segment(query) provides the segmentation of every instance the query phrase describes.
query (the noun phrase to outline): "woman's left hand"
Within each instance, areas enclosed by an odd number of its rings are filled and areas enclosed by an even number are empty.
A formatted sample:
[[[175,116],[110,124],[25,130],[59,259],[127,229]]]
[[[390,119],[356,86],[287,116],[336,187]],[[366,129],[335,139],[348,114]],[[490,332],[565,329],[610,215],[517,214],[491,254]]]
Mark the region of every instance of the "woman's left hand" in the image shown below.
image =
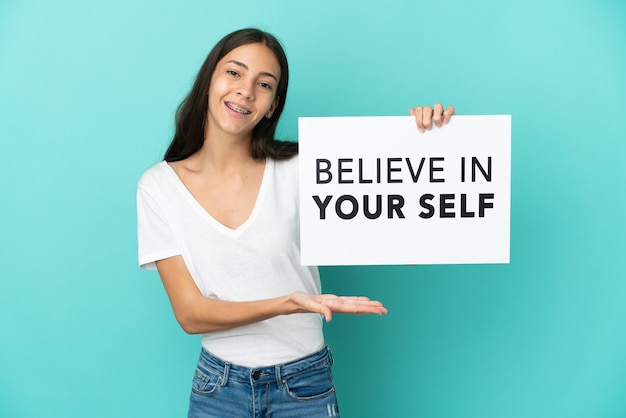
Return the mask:
[[[287,297],[295,306],[293,312],[304,312],[317,313],[323,315],[327,322],[331,322],[333,314],[339,313],[348,314],[376,314],[380,315],[387,314],[387,310],[381,302],[370,300],[369,298],[361,296],[339,296],[331,294],[314,295],[302,292],[295,292]]]
[[[432,109],[430,106],[418,106],[409,110],[410,114],[415,117],[415,121],[418,128],[419,132],[424,132],[432,129],[433,123],[436,127],[440,127],[448,123],[452,115],[456,112],[453,106],[449,106],[444,111],[443,107],[440,103],[436,103]]]

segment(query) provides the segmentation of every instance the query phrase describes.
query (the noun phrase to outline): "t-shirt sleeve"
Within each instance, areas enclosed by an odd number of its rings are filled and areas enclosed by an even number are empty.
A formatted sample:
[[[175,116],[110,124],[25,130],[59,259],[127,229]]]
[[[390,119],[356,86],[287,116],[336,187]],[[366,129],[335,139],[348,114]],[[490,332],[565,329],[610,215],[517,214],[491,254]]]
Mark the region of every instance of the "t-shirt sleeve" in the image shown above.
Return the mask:
[[[181,253],[164,210],[158,199],[146,188],[140,183],[137,191],[138,241],[138,259],[140,267],[151,270],[156,270],[156,261],[182,254]]]

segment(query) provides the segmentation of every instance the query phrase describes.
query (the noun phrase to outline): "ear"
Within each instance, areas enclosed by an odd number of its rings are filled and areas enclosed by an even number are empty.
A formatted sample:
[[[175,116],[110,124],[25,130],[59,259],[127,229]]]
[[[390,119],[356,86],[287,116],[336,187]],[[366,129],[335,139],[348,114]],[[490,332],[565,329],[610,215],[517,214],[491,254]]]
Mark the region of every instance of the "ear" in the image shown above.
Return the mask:
[[[281,98],[277,96],[274,101],[270,107],[270,108],[267,113],[266,111],[265,117],[269,119],[271,118],[275,110],[279,103],[280,99]]]

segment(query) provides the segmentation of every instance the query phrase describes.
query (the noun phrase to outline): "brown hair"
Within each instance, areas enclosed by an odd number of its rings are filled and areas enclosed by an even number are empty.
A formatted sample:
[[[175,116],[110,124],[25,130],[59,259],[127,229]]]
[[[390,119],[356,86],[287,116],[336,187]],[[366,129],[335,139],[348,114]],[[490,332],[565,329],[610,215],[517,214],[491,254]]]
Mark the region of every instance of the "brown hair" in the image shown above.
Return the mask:
[[[251,154],[254,159],[261,159],[270,158],[279,160],[290,158],[298,153],[298,144],[295,142],[277,141],[274,137],[277,124],[286,102],[289,74],[286,55],[280,43],[273,35],[254,28],[248,28],[235,31],[227,35],[218,42],[208,55],[200,69],[190,92],[177,109],[175,120],[176,125],[174,137],[165,154],[164,159],[169,162],[183,160],[198,151],[203,146],[208,106],[207,94],[212,76],[219,61],[232,50],[243,45],[254,43],[260,43],[268,47],[275,55],[281,69],[281,74],[276,91],[276,97],[280,98],[271,118],[264,118],[254,127],[251,144]]]

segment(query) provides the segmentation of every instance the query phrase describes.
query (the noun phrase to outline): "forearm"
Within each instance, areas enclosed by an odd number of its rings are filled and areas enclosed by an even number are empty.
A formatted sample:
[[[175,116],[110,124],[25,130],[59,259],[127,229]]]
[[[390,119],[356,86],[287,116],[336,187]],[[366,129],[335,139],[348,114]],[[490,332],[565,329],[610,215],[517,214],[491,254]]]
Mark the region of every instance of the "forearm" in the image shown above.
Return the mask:
[[[192,334],[196,334],[233,328],[265,320],[280,315],[302,312],[302,304],[297,303],[297,294],[287,295],[269,299],[244,302],[234,302],[210,299],[202,295],[188,271],[180,255],[166,259],[157,261],[157,268],[171,303],[176,318],[185,332]]]
[[[304,292],[295,292],[291,294],[274,298],[245,302],[233,302],[210,299],[203,296],[194,282],[185,265],[180,255],[166,259],[157,261],[157,268],[171,303],[175,315],[182,328],[188,333],[193,334],[204,333],[238,327],[265,320],[276,316],[308,312],[323,315],[327,321],[331,321],[333,313],[364,314],[384,314],[388,312],[379,301],[372,301],[365,297],[359,297],[309,294]]]
[[[179,323],[186,333],[198,334],[238,327],[262,321],[280,315],[284,315],[299,312],[289,296],[286,296],[262,300],[243,302],[234,302],[215,300],[200,296],[195,296],[192,300],[179,308],[174,307],[174,312]]]

